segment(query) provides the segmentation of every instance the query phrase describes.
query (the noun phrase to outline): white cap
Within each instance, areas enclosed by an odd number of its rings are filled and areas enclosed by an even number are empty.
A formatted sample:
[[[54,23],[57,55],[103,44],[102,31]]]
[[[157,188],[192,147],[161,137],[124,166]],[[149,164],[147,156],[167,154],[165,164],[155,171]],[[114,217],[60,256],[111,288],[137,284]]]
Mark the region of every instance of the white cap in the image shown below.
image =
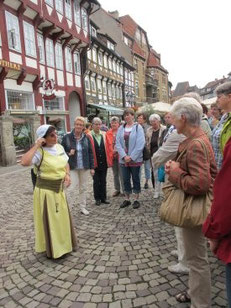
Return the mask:
[[[38,137],[39,138],[40,138],[44,137],[47,131],[51,125],[45,124],[43,125],[42,125],[37,129],[36,133]]]

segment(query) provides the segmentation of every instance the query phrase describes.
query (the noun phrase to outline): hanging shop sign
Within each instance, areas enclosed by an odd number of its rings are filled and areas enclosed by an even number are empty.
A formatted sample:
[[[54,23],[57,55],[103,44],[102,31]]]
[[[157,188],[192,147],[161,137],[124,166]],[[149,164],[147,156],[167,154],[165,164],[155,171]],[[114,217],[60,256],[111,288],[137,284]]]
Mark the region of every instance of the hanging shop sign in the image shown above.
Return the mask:
[[[43,99],[46,100],[51,100],[57,97],[56,96],[54,93],[54,85],[55,87],[54,80],[52,79],[47,79],[43,81],[42,86],[43,89],[45,93],[43,96]]]
[[[4,67],[9,68],[11,69],[20,71],[21,69],[21,65],[16,63],[10,62],[3,59],[0,59],[0,67]]]

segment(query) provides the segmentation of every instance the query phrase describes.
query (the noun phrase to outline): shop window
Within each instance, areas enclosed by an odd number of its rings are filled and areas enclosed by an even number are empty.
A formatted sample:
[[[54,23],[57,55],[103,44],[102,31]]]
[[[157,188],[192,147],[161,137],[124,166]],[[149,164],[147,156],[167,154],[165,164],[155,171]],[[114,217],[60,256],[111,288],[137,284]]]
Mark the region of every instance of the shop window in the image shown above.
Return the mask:
[[[33,93],[32,93],[17,91],[6,90],[7,104],[7,108],[10,109],[16,109],[29,110],[33,110],[35,109],[34,102],[34,98]]]
[[[51,116],[47,115],[45,119],[46,119],[46,124],[48,124],[53,125],[56,129],[58,137],[58,142],[61,143],[64,135],[66,134],[66,125],[65,116],[59,116],[61,115],[53,116],[53,115]]]
[[[21,52],[21,46],[19,29],[19,25],[18,18],[14,15],[6,11],[5,14],[6,18],[7,32],[8,38],[8,42],[9,48],[19,52]]]
[[[56,97],[55,99],[51,100],[45,100],[44,102],[44,106],[45,110],[64,110],[64,98],[62,97]]]
[[[35,36],[34,29],[33,25],[30,24],[24,21],[23,23],[24,33],[25,49],[27,57],[28,56],[36,57],[36,53]]]

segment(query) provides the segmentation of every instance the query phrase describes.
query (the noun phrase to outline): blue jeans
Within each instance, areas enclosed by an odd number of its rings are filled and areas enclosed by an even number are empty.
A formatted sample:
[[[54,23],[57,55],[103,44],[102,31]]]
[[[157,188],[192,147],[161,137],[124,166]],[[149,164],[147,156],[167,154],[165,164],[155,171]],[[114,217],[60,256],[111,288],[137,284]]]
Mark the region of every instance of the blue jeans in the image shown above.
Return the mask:
[[[145,160],[143,166],[144,164],[144,169],[145,179],[148,180],[151,178],[151,172],[150,168],[151,170],[150,160]],[[142,166],[141,165],[140,172],[140,178],[141,180],[141,175],[142,171],[141,173]]]
[[[133,192],[132,191],[136,194],[139,194],[141,190],[140,185],[140,174],[139,176],[140,170],[140,166],[132,167],[127,167],[123,165],[121,165],[122,172],[124,185],[125,194],[129,195]],[[131,178],[132,176],[133,188],[134,189],[132,189],[131,182]]]
[[[226,285],[227,293],[228,303],[228,307],[231,308],[231,263],[227,263],[229,264],[226,264]]]

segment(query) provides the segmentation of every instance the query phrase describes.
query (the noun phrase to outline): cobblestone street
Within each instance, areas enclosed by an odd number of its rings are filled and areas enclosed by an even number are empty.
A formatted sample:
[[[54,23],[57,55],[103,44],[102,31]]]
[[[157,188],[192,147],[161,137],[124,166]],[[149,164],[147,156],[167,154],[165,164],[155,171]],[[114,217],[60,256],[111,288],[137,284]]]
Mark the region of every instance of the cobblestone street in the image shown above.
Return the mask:
[[[77,194],[71,196],[70,206],[79,242],[78,250],[57,260],[51,260],[46,258],[45,254],[38,254],[34,252],[34,236],[32,194],[32,186],[30,178],[30,169],[20,169],[6,173],[0,172],[0,233],[0,306],[9,308],[18,307],[50,307],[119,308],[142,307],[176,307],[183,308],[189,306],[185,304],[178,304],[173,295],[187,287],[187,275],[180,276],[172,274],[167,270],[168,266],[176,262],[176,258],[170,255],[170,251],[176,248],[176,242],[173,228],[161,222],[158,217],[158,202],[154,202],[152,188],[142,191],[141,199],[142,205],[139,209],[135,210],[130,206],[124,209],[119,208],[122,198],[112,198],[113,188],[111,170],[108,176],[108,198],[111,204],[107,205],[95,206],[92,191],[92,180],[89,175],[88,188],[88,204],[89,216],[82,215],[77,204]],[[210,254],[209,258],[212,272],[212,307],[227,307],[224,283],[224,266]]]

